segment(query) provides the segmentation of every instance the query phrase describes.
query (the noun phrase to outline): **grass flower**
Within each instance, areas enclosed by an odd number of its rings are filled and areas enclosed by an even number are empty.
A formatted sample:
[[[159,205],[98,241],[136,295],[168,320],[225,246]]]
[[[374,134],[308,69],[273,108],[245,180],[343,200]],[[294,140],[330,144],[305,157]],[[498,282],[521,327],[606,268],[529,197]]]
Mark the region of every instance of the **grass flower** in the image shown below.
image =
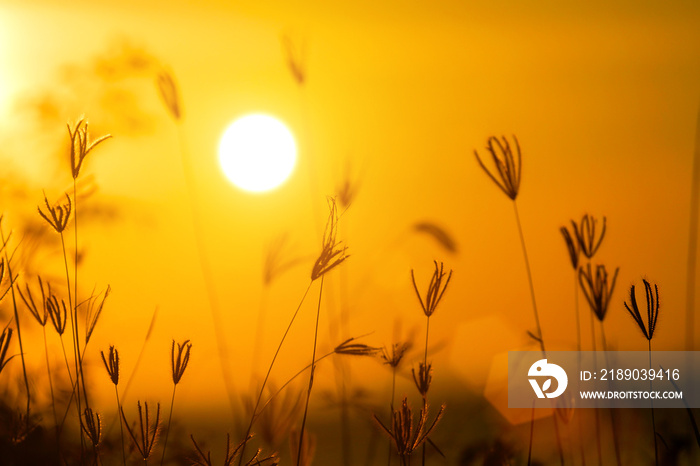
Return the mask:
[[[113,345],[110,345],[108,358],[106,358],[104,352],[101,350],[101,356],[108,374],[115,387],[115,392],[117,404],[117,412],[121,412],[121,405],[119,397],[119,393],[117,388],[120,374],[119,369],[120,363],[118,351]],[[126,465],[126,458],[124,440],[123,427],[120,421],[120,435],[123,460],[123,464]]]
[[[14,356],[7,357],[7,353],[10,343],[12,339],[13,329],[8,326],[6,326],[3,331],[0,335],[0,374],[7,364]]]
[[[393,343],[391,349],[391,353],[388,352],[386,348],[383,348],[382,353],[380,356],[384,363],[388,365],[394,369],[399,366],[406,352],[411,348],[412,344],[409,342],[405,342],[403,343]]]
[[[424,399],[426,399],[428,391],[430,387],[432,380],[432,365],[424,363],[419,363],[419,369],[418,376],[416,376],[415,369],[412,369],[412,373],[415,384],[419,392]]]
[[[109,350],[109,355],[107,359],[103,351],[100,352],[104,365],[111,380],[114,385],[118,385],[119,381],[119,355],[117,349],[112,345],[110,345]]]
[[[171,365],[172,379],[174,384],[168,421],[164,443],[161,464],[164,464],[167,445],[171,425],[176,389],[177,385],[180,381],[186,369],[189,362],[192,345],[189,340],[177,344],[177,355],[175,349],[176,344],[173,339],[171,349]]]
[[[428,426],[428,405],[424,403],[417,420],[414,426],[414,416],[406,397],[404,397],[401,406],[398,410],[392,410],[392,417],[391,428],[387,428],[375,415],[374,418],[381,428],[387,433],[394,443],[403,466],[410,464],[410,457],[416,449],[425,442],[440,420],[446,405],[442,405],[434,420]]]
[[[577,270],[579,262],[581,250],[580,244],[576,236],[576,227],[574,223],[574,235],[573,238],[567,227],[564,226],[560,227],[560,231],[564,239],[572,266],[574,270]]]
[[[195,448],[195,455],[191,460],[193,465],[198,466],[213,466],[210,450],[205,453],[195,439],[193,435],[189,435]],[[223,466],[230,466],[238,455],[242,448],[253,436],[249,435],[234,448],[233,448],[230,440],[230,436],[227,432],[227,439],[226,448]],[[277,465],[279,461],[276,453],[266,456],[261,456],[262,450],[258,449],[254,455],[245,464],[245,466],[266,465]]]
[[[97,306],[97,302],[100,295],[91,297],[88,301],[88,308],[86,314],[86,328],[85,345],[87,345],[92,335],[103,310],[105,302],[111,291],[111,287],[108,285],[102,296],[102,299]]]
[[[347,246],[340,247],[341,242],[337,241],[337,236],[338,216],[336,203],[334,198],[328,198],[329,214],[323,236],[321,253],[316,260],[312,269],[311,276],[312,281],[318,279],[350,257],[346,254]]]
[[[489,177],[511,200],[515,200],[518,194],[521,180],[521,154],[519,144],[517,138],[513,136],[515,144],[517,156],[517,161],[506,137],[502,136],[500,140],[495,135],[488,138],[486,148],[496,168],[496,176],[489,170],[479,156],[476,150],[474,152],[480,166]]]
[[[67,309],[65,301],[61,299],[60,304],[55,294],[50,294],[46,300],[46,305],[50,319],[55,329],[59,336],[62,336],[65,331],[67,319]],[[50,293],[50,287],[48,292]]]
[[[452,271],[451,269],[447,275],[444,271],[444,265],[441,261],[439,267],[437,261],[434,261],[435,269],[432,276],[426,293],[425,300],[422,298],[417,286],[413,270],[411,270],[411,276],[414,289],[425,315],[429,317],[434,313],[446,290],[452,276]]]
[[[158,74],[156,81],[159,93],[167,109],[173,118],[178,122],[182,117],[181,104],[177,85],[172,74],[169,70],[163,69]]]
[[[602,227],[598,233],[596,226],[597,220],[592,216],[585,214],[578,225],[573,221],[571,222],[573,227],[576,238],[582,252],[588,259],[592,258],[599,248],[605,235],[606,229],[606,217],[603,216]]]
[[[579,271],[579,280],[584,295],[590,307],[600,322],[603,321],[606,315],[611,297],[614,291],[617,276],[619,271],[619,267],[616,269],[611,281],[608,280],[608,274],[605,265],[597,265],[594,276],[590,264],[585,268],[582,267]]]
[[[64,204],[58,204],[50,205],[45,194],[44,195],[44,200],[46,207],[46,214],[39,206],[37,209],[40,216],[58,233],[62,233],[65,229],[69,221],[72,209],[72,203],[70,198],[67,193],[65,195],[67,202]]]
[[[189,362],[192,345],[189,340],[186,340],[182,343],[177,343],[177,356],[175,349],[176,344],[173,339],[171,350],[171,369],[173,382],[176,386],[180,381],[186,369]]]
[[[125,426],[136,448],[143,459],[146,465],[156,442],[160,431],[160,402],[157,405],[155,421],[151,423],[149,408],[145,401],[143,409],[139,400],[137,403],[139,419],[139,429],[137,432],[136,427],[132,428],[126,419],[123,408],[121,410],[121,416]]]
[[[83,417],[81,420],[81,427],[89,439],[91,440],[93,447],[97,448],[100,444],[102,431],[101,417],[98,413],[94,413],[91,408],[86,408],[84,412]]]
[[[365,344],[357,343],[353,343],[357,338],[351,337],[335,347],[333,352],[336,354],[356,356],[374,356],[380,353],[382,349],[377,347],[373,347]]]
[[[98,145],[112,136],[108,134],[100,137],[96,140],[90,141],[87,121],[83,117],[71,128],[70,124],[67,124],[70,141],[70,158],[72,178],[77,179],[84,160],[89,153]]]
[[[300,51],[290,37],[286,35],[282,37],[282,43],[285,53],[288,67],[293,77],[298,85],[302,86],[305,82],[306,76],[304,60],[304,52],[303,43]]]
[[[636,298],[635,286],[632,285],[630,291],[630,305],[624,302],[625,307],[630,314],[648,342],[649,369],[652,370],[652,349],[651,344],[655,331],[659,313],[659,297],[658,288],[655,283],[653,292],[650,282],[643,278],[646,297],[646,324],[639,308]],[[655,420],[654,405],[653,398],[650,402],[651,406],[651,413],[654,444],[655,464],[658,466],[659,462],[658,452],[657,433],[655,425]],[[652,381],[650,378],[649,383],[650,392],[652,390]]]
[[[20,297],[29,311],[32,315],[43,328],[46,325],[48,317],[48,310],[46,304],[46,298],[43,283],[40,276],[38,277],[39,285],[42,297],[41,302],[41,308],[38,307],[35,302],[30,288],[28,284],[25,284],[25,289],[26,297],[19,286],[17,287]]]
[[[630,305],[625,302],[625,307],[633,318],[647,340],[651,342],[655,331],[659,312],[659,299],[658,288],[655,283],[653,292],[650,283],[645,279],[643,279],[646,297],[646,324],[640,312],[636,297],[635,287],[633,284],[630,291]]]

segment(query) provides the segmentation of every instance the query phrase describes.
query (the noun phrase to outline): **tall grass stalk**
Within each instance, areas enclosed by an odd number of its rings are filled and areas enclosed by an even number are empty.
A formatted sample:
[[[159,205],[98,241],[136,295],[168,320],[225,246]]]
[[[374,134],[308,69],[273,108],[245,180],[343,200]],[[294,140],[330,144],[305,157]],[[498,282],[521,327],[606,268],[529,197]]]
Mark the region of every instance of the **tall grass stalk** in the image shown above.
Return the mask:
[[[316,361],[316,353],[318,334],[318,328],[320,316],[320,311],[325,275],[321,275],[321,279],[315,324],[314,337],[309,382],[303,417],[299,437],[299,445],[297,454],[296,465],[300,466],[303,447],[303,442],[310,397],[313,385]]]
[[[238,466],[242,466],[244,454],[253,425],[257,417],[258,408],[260,404],[262,397],[273,367],[285,340],[296,318],[301,307],[304,302],[314,280],[312,279],[309,283],[291,319],[278,345],[261,386],[253,408],[250,421],[245,434],[240,456]]]
[[[171,350],[171,366],[173,385],[173,389],[169,415],[165,438],[164,442],[161,462],[161,466],[164,464],[168,439],[170,431],[175,398],[176,388],[182,377],[186,369],[189,362],[192,345],[189,340],[185,340],[182,344],[178,343],[177,346],[177,355],[175,349],[176,342],[173,339]]]
[[[12,270],[11,259],[7,250],[8,244],[11,234],[6,237],[4,232],[4,228],[2,224],[2,216],[0,216],[0,239],[2,242],[2,246],[0,247],[4,252],[5,261],[9,276],[13,309],[15,323],[20,349],[20,357],[22,365],[23,376],[25,387],[27,400],[26,405],[26,419],[27,431],[29,431],[31,396],[26,368],[25,357],[23,347],[23,342],[21,334],[21,328],[17,304],[14,287],[14,276]]]
[[[46,330],[45,326],[42,327],[45,353],[45,357],[47,369],[47,375],[49,383],[51,399],[52,403],[52,412],[54,419],[55,428],[58,430],[58,424],[54,392],[51,372],[49,359],[48,352],[48,347],[47,343]]]
[[[533,311],[536,325],[537,337],[542,354],[546,357],[546,350],[539,317],[532,274],[525,240],[516,201],[517,200],[513,199],[513,204],[516,222],[517,226],[526,269]],[[559,424],[556,416],[552,416],[555,429],[555,434],[559,456],[560,464],[564,466],[564,452],[560,433]],[[533,410],[530,429],[534,431],[534,408]],[[529,466],[531,457],[529,453],[528,458],[528,464]],[[530,440],[532,443],[532,431]],[[529,448],[531,451],[532,445]]]
[[[487,168],[475,149],[474,153],[480,166],[486,174],[496,185],[513,203],[516,221],[525,263],[537,333],[536,338],[544,356],[546,356],[545,346],[536,301],[533,280],[525,241],[516,200],[519,193],[522,176],[522,158],[518,139],[513,135],[515,149],[514,151],[505,136],[498,138],[493,136],[488,138],[486,148],[496,170],[493,172]],[[561,464],[564,465],[564,455],[557,418],[553,416],[554,425]],[[534,410],[530,428],[534,430]]]
[[[164,68],[157,76],[156,83],[160,95],[168,111],[175,122],[183,172],[186,184],[194,234],[200,269],[204,283],[210,311],[211,312],[221,371],[229,401],[232,417],[235,410],[236,403],[233,384],[233,377],[229,363],[228,352],[221,313],[214,282],[214,277],[206,250],[200,209],[199,208],[200,202],[198,189],[185,135],[183,120],[183,112],[180,92],[172,73]]]
[[[634,320],[644,336],[648,341],[649,369],[652,370],[652,359],[651,355],[652,349],[651,343],[655,331],[659,313],[659,299],[658,286],[654,284],[654,291],[652,291],[651,284],[645,279],[642,280],[645,287],[646,301],[646,323],[643,317],[636,300],[635,286],[633,284],[630,290],[630,305],[625,302],[625,307]],[[658,466],[659,462],[657,436],[653,398],[650,401],[651,409],[652,427],[654,443],[654,448],[655,464]],[[651,378],[649,381],[650,391],[653,390]]]
[[[220,365],[227,392],[232,415],[236,403],[233,382],[233,376],[229,363],[229,356],[219,302],[214,284],[214,277],[207,252],[201,215],[199,207],[200,203],[196,182],[182,123],[178,120],[177,128],[183,168],[187,186],[195,239],[201,272],[203,279],[214,326],[214,331],[219,355]]]

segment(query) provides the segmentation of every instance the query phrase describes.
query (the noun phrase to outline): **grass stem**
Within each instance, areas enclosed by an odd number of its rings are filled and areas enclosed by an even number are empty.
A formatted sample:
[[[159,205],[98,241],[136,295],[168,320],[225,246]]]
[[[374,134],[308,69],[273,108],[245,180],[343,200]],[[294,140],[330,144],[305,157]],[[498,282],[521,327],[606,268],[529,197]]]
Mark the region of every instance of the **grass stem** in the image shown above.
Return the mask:
[[[654,447],[655,465],[659,466],[658,448],[656,431],[655,422],[655,416],[653,399],[650,399],[651,405],[651,412],[652,424],[654,443]],[[651,347],[651,338],[649,338],[648,341],[649,369],[652,370]],[[650,378],[649,382],[650,392],[653,390],[652,385],[652,381]]]
[[[300,433],[298,449],[297,454],[296,465],[300,466],[303,447],[303,441],[306,423],[311,392],[313,386],[316,360],[315,362],[318,334],[318,328],[320,316],[320,311],[323,289],[325,275],[322,274],[317,308],[312,355],[309,383],[307,395]]]
[[[6,239],[3,226],[0,222],[0,238],[2,241],[2,249],[4,249],[5,260],[10,280],[10,285],[14,316],[20,349],[20,352],[22,367],[27,399],[26,408],[26,418],[27,430],[29,430],[31,397],[27,374],[21,332],[20,323],[14,287],[14,278],[10,261],[10,257],[7,251],[7,242],[9,241],[9,237]]]
[[[313,280],[311,280],[308,285],[285,331],[276,350],[260,389],[253,409],[248,427],[246,431],[240,453],[238,466],[242,466],[245,451],[252,428],[257,416],[257,411],[266,385],[277,357],[286,338],[311,287]]]
[[[176,390],[177,384],[174,384],[172,395],[168,421],[165,436],[163,447],[162,457],[161,462],[161,466],[165,463],[164,462],[166,452],[167,444],[171,426],[172,416],[174,404]]]

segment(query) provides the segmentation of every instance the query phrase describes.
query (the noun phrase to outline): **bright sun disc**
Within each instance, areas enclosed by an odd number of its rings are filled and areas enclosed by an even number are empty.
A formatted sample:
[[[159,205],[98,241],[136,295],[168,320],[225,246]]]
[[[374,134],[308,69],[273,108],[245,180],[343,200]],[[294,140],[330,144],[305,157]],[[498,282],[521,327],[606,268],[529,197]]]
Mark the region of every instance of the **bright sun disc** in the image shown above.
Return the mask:
[[[274,188],[282,184],[289,176],[293,170],[295,164],[297,151],[295,141],[291,132],[283,123],[271,116],[260,114],[253,114],[239,118],[228,127],[222,136],[219,147],[219,161],[226,176],[233,184],[244,190],[254,192],[263,192]]]

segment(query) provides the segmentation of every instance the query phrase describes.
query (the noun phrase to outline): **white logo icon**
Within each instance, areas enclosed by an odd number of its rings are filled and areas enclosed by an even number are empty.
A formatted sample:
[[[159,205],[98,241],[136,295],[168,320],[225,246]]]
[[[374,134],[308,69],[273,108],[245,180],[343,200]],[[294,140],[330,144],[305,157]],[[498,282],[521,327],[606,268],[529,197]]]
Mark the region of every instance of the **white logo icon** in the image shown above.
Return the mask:
[[[547,359],[542,359],[535,362],[530,368],[528,372],[528,376],[533,377],[548,377],[544,382],[542,386],[538,384],[537,380],[532,378],[528,379],[533,388],[538,398],[555,398],[561,395],[566,389],[568,382],[568,378],[566,373],[559,365],[547,363]],[[548,392],[552,384],[552,377],[557,381],[557,388],[552,392]]]

